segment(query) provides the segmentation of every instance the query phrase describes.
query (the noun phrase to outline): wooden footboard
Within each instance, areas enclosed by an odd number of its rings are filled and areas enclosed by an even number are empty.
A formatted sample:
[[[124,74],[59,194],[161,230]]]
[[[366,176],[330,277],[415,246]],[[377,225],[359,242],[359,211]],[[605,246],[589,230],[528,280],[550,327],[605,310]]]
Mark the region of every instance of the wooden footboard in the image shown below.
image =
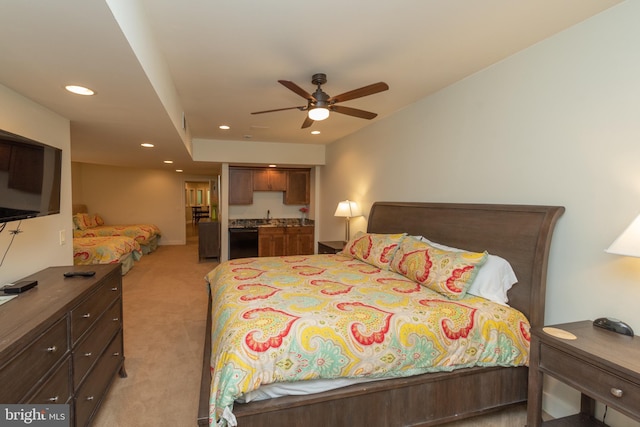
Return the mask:
[[[306,396],[293,396],[235,405],[233,411],[240,427],[295,426],[316,427],[366,427],[432,426],[474,416],[526,401],[528,368],[524,367],[512,368],[474,368],[366,383]],[[538,206],[376,202],[369,213],[368,231],[376,233],[393,233],[406,232],[413,235],[423,235],[437,242],[476,251],[487,250],[508,260],[512,264],[519,281],[509,295],[511,305],[526,314],[533,326],[543,326],[547,264],[553,227],[565,208],[548,206]],[[209,306],[203,366],[198,426],[208,426],[210,380],[211,311]]]

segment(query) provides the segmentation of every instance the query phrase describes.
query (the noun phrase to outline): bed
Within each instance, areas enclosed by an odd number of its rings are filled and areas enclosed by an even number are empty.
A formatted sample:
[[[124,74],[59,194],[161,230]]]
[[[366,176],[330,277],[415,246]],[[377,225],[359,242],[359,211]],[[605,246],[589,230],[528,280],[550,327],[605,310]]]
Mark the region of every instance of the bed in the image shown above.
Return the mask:
[[[85,205],[78,204],[74,204],[73,209],[73,221],[74,225],[73,238],[84,237],[98,237],[121,236],[129,237],[137,241],[141,248],[143,254],[148,254],[154,252],[157,248],[161,233],[160,229],[155,224],[136,224],[114,225],[106,225],[99,214],[89,214]]]
[[[124,275],[134,266],[134,262],[140,260],[142,256],[142,250],[137,241],[129,237],[123,236],[110,236],[106,237],[73,237],[74,261],[74,265],[84,265],[103,264],[120,263],[122,266],[122,275]]]
[[[482,297],[464,295],[463,299],[431,297],[422,300],[441,299],[454,311],[461,307],[475,313],[476,305],[491,306],[489,317],[501,313],[515,319],[520,331],[497,333],[501,338],[509,337],[514,360],[486,363],[486,351],[476,361],[458,358],[458,362],[436,372],[421,373],[410,367],[405,370],[416,375],[400,377],[372,363],[371,356],[358,370],[367,381],[307,395],[295,395],[234,404],[225,419],[236,420],[239,426],[299,425],[310,426],[383,426],[434,425],[457,420],[526,401],[528,327],[543,325],[547,260],[553,228],[564,209],[560,207],[507,205],[376,202],[370,211],[367,234],[400,235],[399,242],[426,236],[430,241],[480,254],[489,253],[507,260],[519,281],[508,292],[508,306],[490,303]],[[295,286],[284,290],[278,288],[265,277],[269,275],[279,284],[303,280],[284,274],[277,274],[284,262],[299,266],[299,272],[312,276],[331,260],[352,265],[364,275],[382,270],[386,276],[377,281],[393,281],[398,289],[412,289],[409,276],[400,274],[402,262],[389,270],[364,263],[360,259],[339,255],[315,255],[306,257],[237,260],[222,264],[206,277],[211,283],[208,329],[206,337],[198,424],[204,426],[218,419],[223,410],[217,399],[223,391],[237,385],[221,385],[220,374],[231,360],[241,360],[222,345],[220,330],[231,333],[244,325],[230,327],[225,323],[235,315],[218,303],[224,299],[258,301],[273,299],[273,295],[295,292]],[[243,314],[250,320],[259,312],[270,312],[275,331],[287,331],[267,338],[247,329],[245,335],[245,345],[257,351],[255,358],[259,359],[267,348],[281,348],[295,322],[302,323],[297,317],[286,322],[288,313],[273,306],[254,306]],[[360,344],[378,350],[391,364],[402,365],[407,358],[384,347],[391,316],[378,316],[378,328],[368,329],[352,321],[349,330],[354,337],[359,335]],[[343,275],[322,290],[337,294],[352,292],[344,287],[356,288],[363,284],[361,276]],[[360,314],[362,320],[376,318],[371,313],[391,312],[387,307],[368,305],[358,299],[341,303],[344,310],[370,309]],[[465,334],[469,320],[480,318],[461,315],[468,320],[448,326],[449,342]],[[247,381],[252,385],[263,382],[280,381],[284,368],[275,374],[261,373]],[[316,325],[315,333],[307,331],[307,345],[320,342],[316,337],[326,337],[327,330]],[[242,281],[229,285],[227,279],[230,267]],[[238,296],[221,289],[229,286],[244,290],[245,294]],[[468,353],[482,352],[482,344],[465,344],[474,350]],[[265,353],[277,364],[282,364],[276,353]],[[364,293],[379,295],[379,290],[362,289]],[[433,323],[444,322],[419,318],[417,322]],[[290,366],[296,367],[300,360],[291,360]],[[266,318],[255,317],[255,322],[266,322]],[[332,319],[335,311],[322,313]],[[478,261],[476,270],[482,271],[482,261]],[[284,380],[297,380],[295,373]],[[348,283],[344,277],[352,277],[355,283]],[[411,253],[404,248],[404,260]],[[239,369],[238,377],[248,375]],[[398,243],[398,252],[406,245]],[[212,354],[212,348],[224,350]],[[309,288],[310,280],[301,285]],[[326,286],[329,279],[320,278]],[[485,347],[499,348],[493,343]],[[389,265],[395,263],[391,254]],[[217,283],[218,275],[224,283]]]

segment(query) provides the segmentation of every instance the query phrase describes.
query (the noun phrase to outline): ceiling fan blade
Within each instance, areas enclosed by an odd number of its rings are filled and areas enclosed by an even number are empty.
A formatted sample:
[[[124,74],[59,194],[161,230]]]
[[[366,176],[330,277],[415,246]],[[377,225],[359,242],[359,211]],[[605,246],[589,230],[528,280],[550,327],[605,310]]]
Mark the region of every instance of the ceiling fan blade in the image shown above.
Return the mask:
[[[294,109],[302,110],[306,109],[306,106],[298,106],[296,107],[290,107],[277,109],[261,111],[257,112],[253,112],[250,114],[258,114],[274,112],[281,111],[289,110]]]
[[[307,116],[301,127],[301,129],[304,129],[310,127],[314,122],[315,121],[311,119]]]
[[[374,113],[354,108],[336,105],[330,106],[330,110],[334,111],[338,113],[344,114],[356,117],[370,120],[376,117],[378,113]]]
[[[314,101],[315,99],[313,96],[293,82],[292,81],[282,80],[278,80],[279,84],[280,83],[287,88],[309,101]]]
[[[335,96],[329,98],[328,102],[333,103],[342,102],[370,95],[384,91],[389,89],[389,87],[386,83],[382,82],[378,82],[361,88],[346,92],[342,94]]]

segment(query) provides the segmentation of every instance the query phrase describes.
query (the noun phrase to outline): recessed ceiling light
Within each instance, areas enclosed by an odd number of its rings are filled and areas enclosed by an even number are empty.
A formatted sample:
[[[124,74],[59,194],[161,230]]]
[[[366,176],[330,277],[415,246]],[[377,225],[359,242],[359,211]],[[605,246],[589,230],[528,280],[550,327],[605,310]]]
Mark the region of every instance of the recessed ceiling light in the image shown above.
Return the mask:
[[[93,95],[96,93],[94,91],[88,88],[82,86],[72,85],[68,85],[64,87],[68,91],[79,95],[83,95],[88,96]]]
[[[229,130],[230,128],[230,126],[226,125],[221,125],[220,124],[219,129],[225,130]]]
[[[321,132],[317,130],[313,130],[315,131],[311,131],[311,134],[316,135],[320,134]]]
[[[154,144],[148,143],[142,143],[141,146],[147,148],[153,148],[154,146]]]
[[[165,160],[164,163],[167,164],[173,164],[173,161],[171,160]]]
[[[176,172],[181,173],[184,171],[181,169],[176,169]]]

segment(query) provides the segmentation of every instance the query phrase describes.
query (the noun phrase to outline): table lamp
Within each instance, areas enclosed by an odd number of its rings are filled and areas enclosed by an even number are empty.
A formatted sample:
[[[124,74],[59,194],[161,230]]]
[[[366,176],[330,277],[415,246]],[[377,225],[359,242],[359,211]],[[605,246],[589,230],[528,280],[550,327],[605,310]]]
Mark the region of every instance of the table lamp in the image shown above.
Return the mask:
[[[359,207],[355,201],[346,200],[339,203],[335,212],[334,216],[339,217],[344,217],[346,226],[345,231],[345,242],[348,242],[350,238],[350,218],[362,215],[361,211]]]
[[[634,220],[604,252],[625,256],[640,257],[640,214]],[[629,325],[617,319],[608,317],[595,319],[593,325],[625,335],[634,336],[634,332]]]

